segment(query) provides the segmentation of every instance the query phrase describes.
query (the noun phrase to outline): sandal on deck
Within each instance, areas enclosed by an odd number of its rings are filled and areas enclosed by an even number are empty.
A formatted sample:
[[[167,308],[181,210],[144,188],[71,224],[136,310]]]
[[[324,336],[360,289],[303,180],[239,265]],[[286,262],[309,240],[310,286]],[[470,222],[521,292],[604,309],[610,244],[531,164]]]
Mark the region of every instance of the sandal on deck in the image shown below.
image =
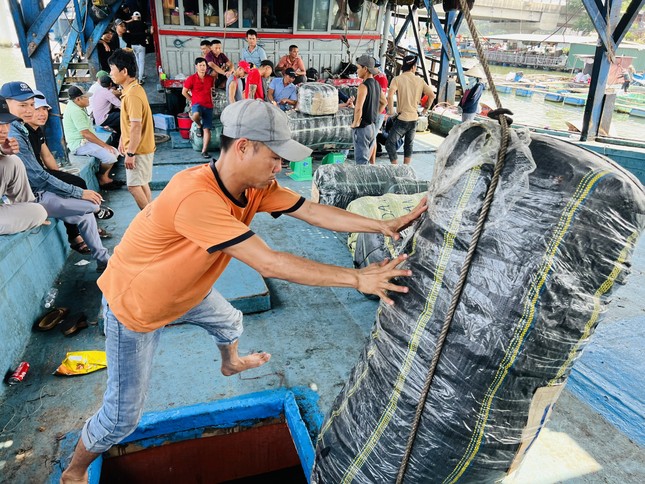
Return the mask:
[[[104,229],[99,227],[98,230],[99,235],[101,239],[107,239],[112,238],[112,234],[111,234]]]
[[[100,220],[106,220],[112,218],[114,214],[114,211],[110,208],[106,206],[102,205],[99,210],[99,211],[95,212],[95,216]]]
[[[81,242],[70,244],[70,248],[75,251],[83,255],[90,254],[91,251],[84,241],[81,241]]]
[[[34,329],[41,331],[48,331],[52,329],[60,323],[66,317],[69,312],[69,308],[55,308],[44,316],[34,325]]]
[[[61,331],[65,336],[69,337],[75,335],[83,329],[88,328],[87,318],[84,313],[80,313],[69,318],[61,326]]]

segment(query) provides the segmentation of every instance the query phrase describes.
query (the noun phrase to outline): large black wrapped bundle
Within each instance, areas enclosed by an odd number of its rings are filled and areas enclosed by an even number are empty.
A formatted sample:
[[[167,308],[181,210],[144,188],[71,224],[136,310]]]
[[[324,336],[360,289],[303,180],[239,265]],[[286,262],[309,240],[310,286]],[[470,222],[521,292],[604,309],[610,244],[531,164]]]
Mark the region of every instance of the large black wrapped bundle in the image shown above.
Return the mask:
[[[353,140],[352,131],[350,127],[353,121],[353,109],[349,108],[342,108],[335,114],[323,116],[313,116],[295,110],[291,110],[287,112],[288,119],[293,139],[315,150],[328,150],[349,149],[353,149]]]
[[[298,97],[297,110],[303,113],[315,116],[328,115],[335,114],[338,110],[338,92],[335,86],[323,83],[315,82],[301,84],[298,89]]]
[[[645,192],[634,177],[604,157],[554,138],[513,131],[506,164],[436,369],[412,448],[404,482],[493,482],[515,469],[542,427],[575,362],[595,328],[614,284],[624,282],[632,250],[645,223]],[[401,282],[410,288],[409,294],[391,293],[395,306],[380,305],[370,339],[319,433],[312,483],[387,483],[396,481],[426,376],[475,226],[499,146],[499,126],[489,122],[464,124],[454,129],[439,149],[428,210],[412,234],[399,248],[410,255],[404,266],[411,269],[413,275]]]
[[[344,209],[354,200],[366,196],[378,196],[391,192],[392,187],[412,183],[416,185],[417,177],[413,169],[408,165],[366,165],[333,164],[320,166],[313,175],[312,190],[312,200],[319,203],[339,207]]]

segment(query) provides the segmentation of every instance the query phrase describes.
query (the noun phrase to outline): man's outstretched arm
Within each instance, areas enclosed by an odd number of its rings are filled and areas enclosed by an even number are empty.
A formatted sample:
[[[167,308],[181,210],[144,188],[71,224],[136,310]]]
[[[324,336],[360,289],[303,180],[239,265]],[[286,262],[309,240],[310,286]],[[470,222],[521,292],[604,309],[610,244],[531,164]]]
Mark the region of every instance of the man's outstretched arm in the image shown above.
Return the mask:
[[[305,201],[299,209],[287,214],[304,221],[312,225],[330,230],[344,232],[357,232],[380,233],[398,240],[400,231],[406,228],[427,210],[427,197],[424,197],[416,207],[409,213],[397,218],[388,220],[379,220],[352,213],[336,207]]]
[[[224,249],[223,252],[245,263],[256,270],[264,277],[276,278],[311,286],[336,287],[348,287],[355,288],[364,293],[376,295],[387,304],[393,304],[392,300],[387,296],[386,291],[406,293],[408,288],[388,282],[395,277],[410,276],[412,271],[395,268],[406,259],[408,255],[402,255],[388,262],[374,264],[362,269],[354,269],[330,265],[317,262],[288,253],[272,250],[258,235],[254,235],[244,241]]]

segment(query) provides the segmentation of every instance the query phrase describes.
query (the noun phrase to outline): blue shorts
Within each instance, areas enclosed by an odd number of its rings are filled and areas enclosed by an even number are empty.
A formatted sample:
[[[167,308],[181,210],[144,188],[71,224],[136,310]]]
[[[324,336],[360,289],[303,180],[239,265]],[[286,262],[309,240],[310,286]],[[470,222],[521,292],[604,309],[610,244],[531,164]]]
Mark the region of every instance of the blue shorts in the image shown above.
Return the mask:
[[[192,114],[197,112],[200,114],[201,120],[202,128],[207,129],[211,129],[213,125],[212,123],[213,119],[213,108],[208,108],[198,104],[193,104],[191,110]]]

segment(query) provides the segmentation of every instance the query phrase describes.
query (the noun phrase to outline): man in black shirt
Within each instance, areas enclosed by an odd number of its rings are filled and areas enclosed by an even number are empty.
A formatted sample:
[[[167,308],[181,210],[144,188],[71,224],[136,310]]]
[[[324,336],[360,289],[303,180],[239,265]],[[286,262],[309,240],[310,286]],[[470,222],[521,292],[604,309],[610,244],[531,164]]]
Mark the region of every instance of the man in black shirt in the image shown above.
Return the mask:
[[[386,104],[386,99],[373,75],[378,74],[373,56],[361,55],[356,61],[358,67],[357,74],[364,81],[358,88],[357,96],[354,106],[354,119],[351,127],[353,128],[354,156],[356,164],[368,164],[372,147],[376,137],[376,128],[375,124],[379,114],[384,108]]]

